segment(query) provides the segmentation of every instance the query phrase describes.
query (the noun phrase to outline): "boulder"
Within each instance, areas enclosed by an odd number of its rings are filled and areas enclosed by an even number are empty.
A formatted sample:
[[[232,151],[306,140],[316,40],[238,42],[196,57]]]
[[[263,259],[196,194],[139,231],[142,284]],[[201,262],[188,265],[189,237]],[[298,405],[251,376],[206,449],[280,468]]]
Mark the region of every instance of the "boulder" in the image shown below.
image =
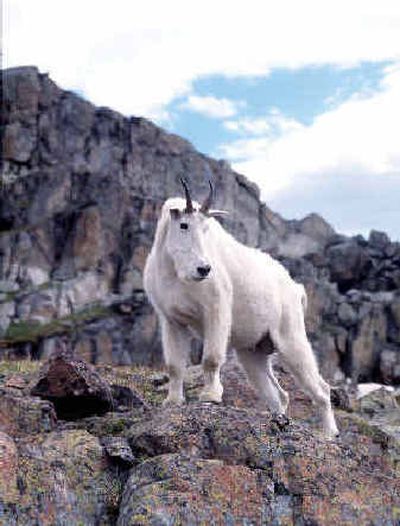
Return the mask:
[[[340,322],[347,328],[352,326],[356,324],[358,318],[357,313],[351,304],[344,302],[339,305],[338,312],[338,317]]]
[[[73,359],[65,353],[59,353],[48,360],[40,371],[38,380],[31,390],[31,394],[53,402],[58,418],[69,420],[97,414],[103,414],[113,408],[113,401],[111,389],[92,366],[80,360]]]
[[[130,466],[134,464],[135,458],[130,447],[126,438],[118,436],[106,436],[101,439],[101,442],[108,456],[117,464],[125,466]]]
[[[360,321],[357,327],[354,339],[351,344],[352,375],[355,380],[364,381],[368,380],[371,375],[371,371],[374,370],[379,362],[379,356],[383,345],[386,340],[387,334],[387,320],[384,309],[384,305],[377,303],[374,304],[366,303],[360,311]]]
[[[380,355],[380,361],[379,365],[380,373],[382,380],[385,384],[389,384],[400,385],[400,352],[395,348],[387,348],[382,351]]]
[[[368,241],[371,247],[376,249],[383,250],[389,245],[390,245],[390,239],[388,235],[384,232],[377,231],[375,230],[371,230]]]
[[[344,292],[351,288],[362,279],[368,263],[368,257],[364,249],[356,243],[349,240],[329,247],[327,250],[328,266],[333,281],[337,283],[340,291]]]

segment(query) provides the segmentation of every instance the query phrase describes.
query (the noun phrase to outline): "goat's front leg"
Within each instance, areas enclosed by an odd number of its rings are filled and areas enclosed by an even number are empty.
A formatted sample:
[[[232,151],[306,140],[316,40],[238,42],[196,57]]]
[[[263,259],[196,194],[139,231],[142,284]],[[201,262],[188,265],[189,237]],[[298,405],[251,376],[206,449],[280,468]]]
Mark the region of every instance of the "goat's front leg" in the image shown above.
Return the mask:
[[[205,319],[203,358],[202,363],[204,375],[204,386],[200,396],[200,400],[210,402],[221,403],[222,400],[223,388],[220,378],[220,371],[222,366],[225,361],[231,325],[231,314],[222,306],[216,308],[210,309]]]
[[[161,320],[161,327],[164,359],[166,364],[169,377],[168,392],[168,396],[164,401],[164,405],[179,405],[185,402],[183,390],[183,382],[190,342],[187,331],[184,327],[172,323],[165,319]]]

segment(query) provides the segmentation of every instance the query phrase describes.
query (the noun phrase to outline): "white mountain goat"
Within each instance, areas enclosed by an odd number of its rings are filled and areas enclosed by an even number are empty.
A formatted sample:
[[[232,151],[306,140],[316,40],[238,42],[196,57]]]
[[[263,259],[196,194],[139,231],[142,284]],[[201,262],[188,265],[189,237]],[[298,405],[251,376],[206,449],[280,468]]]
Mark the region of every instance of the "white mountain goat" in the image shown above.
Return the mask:
[[[184,402],[183,381],[187,358],[193,333],[204,340],[203,353],[204,387],[200,396],[201,401],[221,402],[223,389],[220,379],[220,370],[225,360],[228,345],[233,347],[251,382],[272,412],[280,414],[285,413],[289,401],[287,393],[281,388],[272,370],[271,353],[277,350],[281,359],[302,388],[320,410],[324,433],[330,437],[338,434],[330,399],[330,387],[319,374],[317,363],[305,332],[304,315],[306,296],[304,287],[294,282],[282,265],[267,254],[239,243],[213,218],[222,212],[210,209],[213,197],[212,184],[208,197],[201,206],[192,200],[186,182],[182,181],[186,199],[176,198],[168,199],[163,205],[157,227],[153,246],[147,260],[144,272],[145,289],[158,315],[161,326],[163,350],[170,381],[166,404],[180,404]]]

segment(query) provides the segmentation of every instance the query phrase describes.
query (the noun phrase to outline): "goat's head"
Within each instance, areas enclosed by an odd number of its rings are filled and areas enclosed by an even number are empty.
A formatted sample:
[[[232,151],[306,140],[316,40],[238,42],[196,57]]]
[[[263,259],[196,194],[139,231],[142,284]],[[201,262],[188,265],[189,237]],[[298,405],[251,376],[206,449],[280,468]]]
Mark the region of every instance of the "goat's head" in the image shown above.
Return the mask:
[[[212,266],[207,245],[206,234],[209,225],[208,218],[223,214],[221,211],[215,211],[210,208],[212,204],[214,196],[214,191],[211,181],[208,195],[201,206],[193,202],[190,193],[187,182],[181,179],[185,195],[185,206],[181,208],[170,208],[170,221],[166,241],[166,248],[174,263],[175,269],[179,278],[184,281],[202,281],[208,278],[212,275]]]

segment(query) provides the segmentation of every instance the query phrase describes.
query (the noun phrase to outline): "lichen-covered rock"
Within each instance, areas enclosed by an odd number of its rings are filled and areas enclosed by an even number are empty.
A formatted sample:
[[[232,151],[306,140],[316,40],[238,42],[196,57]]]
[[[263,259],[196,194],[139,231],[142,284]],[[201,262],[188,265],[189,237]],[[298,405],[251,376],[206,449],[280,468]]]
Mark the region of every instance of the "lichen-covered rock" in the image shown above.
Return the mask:
[[[130,387],[116,384],[112,384],[111,389],[115,407],[121,409],[128,409],[139,408],[144,410],[149,409],[149,405],[146,401],[142,394],[135,390]]]
[[[0,520],[1,518],[1,506],[3,501],[10,501],[12,502],[16,500],[18,495],[17,481],[18,467],[18,452],[17,447],[13,439],[4,432],[0,431]]]
[[[382,412],[384,410],[389,410],[394,412],[399,411],[400,414],[400,407],[397,402],[396,398],[394,394],[394,389],[390,387],[371,384],[362,384],[367,388],[371,385],[370,389],[365,392],[361,389],[361,384],[359,387],[357,399],[358,404],[357,411],[370,417]]]
[[[11,388],[2,388],[0,391],[0,430],[13,436],[28,434],[34,434],[52,431],[56,426],[57,419],[54,407],[51,402],[35,397],[28,397],[22,392],[16,392]]]
[[[94,367],[107,384],[128,387],[137,393],[139,406],[123,411],[65,421],[58,420],[50,431],[40,427],[34,434],[27,428],[24,433],[0,433],[0,523],[9,526],[96,526],[139,524],[222,524],[311,524],[318,526],[337,524],[368,524],[397,525],[399,518],[400,413],[392,393],[376,391],[357,401],[351,388],[347,393],[355,404],[336,414],[341,434],[337,440],[328,441],[316,431],[309,399],[294,386],[290,376],[277,366],[281,382],[290,393],[289,419],[273,417],[259,407],[255,393],[245,381],[243,372],[231,356],[223,371],[225,389],[223,405],[219,406],[197,402],[197,395],[202,383],[199,367],[189,369],[186,379],[187,406],[161,409],[165,379],[163,372],[144,368],[102,366]],[[38,367],[32,362],[2,362],[0,370],[1,388],[27,402],[21,407],[28,412],[33,399],[28,388],[38,376]],[[373,404],[373,411],[365,410],[367,396]]]
[[[98,524],[106,526],[112,522],[120,497],[120,483],[108,466],[106,454],[98,439],[85,431],[73,430],[69,431],[54,432],[20,444],[17,468],[17,488],[12,495],[9,491],[0,495],[0,513],[2,513],[2,524],[24,526],[39,524],[44,526],[69,525],[73,526]]]
[[[228,407],[220,407],[205,403],[192,405],[181,408],[173,408],[163,409],[153,414],[151,418],[133,426],[128,435],[130,445],[135,454],[139,455],[152,456],[169,453],[182,453],[203,458],[211,458],[228,459],[256,467],[265,468],[268,461],[268,451],[275,448],[277,444],[277,433],[280,425],[266,417],[264,418],[248,410],[233,409]],[[265,443],[261,440],[265,436]]]
[[[180,524],[184,525],[205,524],[265,524],[273,515],[268,508],[268,499],[273,493],[273,483],[261,471],[257,472],[240,465],[226,465],[223,461],[210,459],[195,459],[174,454],[161,456],[145,461],[133,470],[126,484],[121,504],[117,525],[126,526],[134,524],[163,525]]]
[[[153,457],[134,468],[124,491],[118,524],[123,525],[142,520],[144,524],[177,523],[192,524],[195,516],[201,517],[200,524],[212,521],[213,513],[217,524],[240,524],[245,523],[272,524],[281,520],[296,520],[319,525],[363,523],[373,522],[395,524],[396,516],[395,504],[400,496],[400,487],[396,472],[396,457],[393,449],[391,461],[386,453],[387,442],[377,429],[365,423],[364,435],[360,435],[360,428],[352,429],[343,439],[332,443],[297,425],[281,425],[261,413],[202,404],[163,411],[163,419],[156,413],[149,421],[133,426],[129,434],[131,447],[140,456]],[[388,491],[387,475],[393,484]]]

